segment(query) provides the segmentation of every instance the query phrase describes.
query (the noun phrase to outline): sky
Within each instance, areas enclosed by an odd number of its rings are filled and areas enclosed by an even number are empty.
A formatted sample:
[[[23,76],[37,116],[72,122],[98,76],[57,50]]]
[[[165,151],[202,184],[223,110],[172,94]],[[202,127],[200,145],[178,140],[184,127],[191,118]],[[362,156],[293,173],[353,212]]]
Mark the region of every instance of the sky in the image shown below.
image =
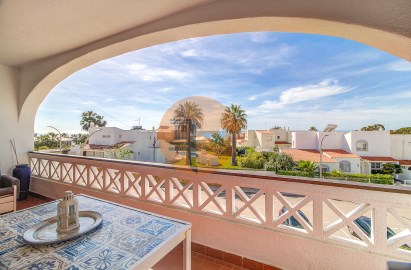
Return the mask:
[[[177,41],[134,51],[99,62],[74,73],[54,87],[38,109],[34,132],[43,133],[54,131],[47,127],[51,125],[66,133],[81,133],[80,121],[82,112],[91,110],[103,116],[110,126],[129,129],[139,121],[144,128],[158,127],[162,117],[168,108],[180,100],[192,96],[205,96],[216,100],[225,106],[232,104],[240,105],[246,111],[249,129],[266,129],[277,126],[298,130],[308,130],[312,125],[321,130],[330,123],[339,125],[337,130],[349,131],[377,123],[384,124],[388,130],[411,125],[411,63],[372,47],[350,40],[319,35],[267,32],[256,32],[214,36]]]

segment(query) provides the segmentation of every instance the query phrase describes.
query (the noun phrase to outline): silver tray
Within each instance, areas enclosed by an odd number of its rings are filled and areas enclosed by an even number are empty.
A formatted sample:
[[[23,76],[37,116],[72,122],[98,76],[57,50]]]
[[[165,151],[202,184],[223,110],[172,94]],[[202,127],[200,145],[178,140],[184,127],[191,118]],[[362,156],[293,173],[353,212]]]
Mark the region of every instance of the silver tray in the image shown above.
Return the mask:
[[[29,228],[24,231],[23,235],[23,239],[26,243],[35,244],[49,244],[56,243],[72,239],[77,237],[90,231],[99,226],[102,221],[102,216],[100,213],[93,211],[79,211],[79,220],[80,226],[78,229],[70,231],[66,233],[59,233],[56,231],[57,227],[57,217],[53,217],[36,224]]]

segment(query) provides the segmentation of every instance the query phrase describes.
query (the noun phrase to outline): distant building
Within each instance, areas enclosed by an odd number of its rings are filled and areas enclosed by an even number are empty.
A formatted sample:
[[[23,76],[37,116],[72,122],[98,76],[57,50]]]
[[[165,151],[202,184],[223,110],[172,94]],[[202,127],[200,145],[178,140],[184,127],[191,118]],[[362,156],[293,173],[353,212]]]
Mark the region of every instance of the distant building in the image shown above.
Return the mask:
[[[243,147],[254,147],[258,151],[272,151],[276,146],[279,148],[287,148],[290,146],[289,139],[289,132],[284,129],[271,129],[269,130],[246,130],[244,135],[238,137],[237,142],[238,146]]]
[[[411,160],[411,135],[393,135],[388,131],[362,131],[340,132],[336,131],[326,132],[298,131],[291,131],[291,148],[303,150],[320,150],[320,146],[321,140],[323,140],[322,147],[324,155],[336,160],[340,163],[339,170],[343,172],[352,173],[363,173],[367,174],[374,173],[379,173],[385,163],[400,164],[400,160],[406,161]]]
[[[162,141],[161,144],[157,137],[158,135],[157,130],[145,130],[141,128],[138,129],[126,130],[114,127],[105,127],[99,128],[93,127],[89,129],[89,134],[93,134],[89,138],[89,142],[83,149],[85,156],[108,157],[107,151],[113,149],[127,148],[133,151],[133,154],[130,160],[149,162],[166,163],[174,158],[174,152],[173,147],[166,142]]]

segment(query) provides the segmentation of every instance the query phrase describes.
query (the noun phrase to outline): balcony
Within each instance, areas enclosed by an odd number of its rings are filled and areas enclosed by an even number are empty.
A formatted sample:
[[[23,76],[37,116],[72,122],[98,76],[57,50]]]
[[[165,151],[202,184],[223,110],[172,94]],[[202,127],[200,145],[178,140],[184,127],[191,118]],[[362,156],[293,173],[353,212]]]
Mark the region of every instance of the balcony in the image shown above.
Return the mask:
[[[52,198],[59,198],[65,190],[71,189],[76,193],[82,193],[175,218],[191,222],[193,227],[193,244],[216,258],[224,259],[224,255],[241,260],[242,266],[246,260],[259,265],[264,265],[287,269],[386,269],[386,262],[390,260],[411,261],[411,189],[338,181],[325,181],[293,177],[282,177],[274,175],[263,175],[240,172],[217,171],[184,167],[175,167],[167,165],[71,156],[30,152],[29,156],[32,173],[31,191]],[[368,233],[359,227],[358,218],[369,221],[370,229]],[[396,233],[387,240],[387,227]]]

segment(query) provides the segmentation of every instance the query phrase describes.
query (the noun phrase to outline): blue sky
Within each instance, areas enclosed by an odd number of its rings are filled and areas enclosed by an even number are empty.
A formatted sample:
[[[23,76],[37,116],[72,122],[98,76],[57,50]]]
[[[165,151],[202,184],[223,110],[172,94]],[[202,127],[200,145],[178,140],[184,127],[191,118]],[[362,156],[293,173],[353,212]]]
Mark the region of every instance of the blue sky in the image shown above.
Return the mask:
[[[56,126],[61,132],[76,133],[81,131],[79,123],[83,111],[92,110],[103,116],[110,126],[128,129],[140,119],[144,128],[158,127],[162,116],[169,107],[177,101],[188,96],[205,96],[215,99],[224,105],[239,104],[247,111],[249,129],[263,129],[275,126],[284,126],[296,130],[307,130],[311,125],[321,129],[328,123],[338,124],[338,130],[353,130],[369,124],[380,123],[392,129],[411,125],[411,63],[369,46],[345,39],[317,35],[259,32],[215,36],[185,40],[155,46],[127,53],[95,64],[73,74],[56,86],[41,104],[36,117],[35,131],[41,133],[50,132],[48,125]]]

